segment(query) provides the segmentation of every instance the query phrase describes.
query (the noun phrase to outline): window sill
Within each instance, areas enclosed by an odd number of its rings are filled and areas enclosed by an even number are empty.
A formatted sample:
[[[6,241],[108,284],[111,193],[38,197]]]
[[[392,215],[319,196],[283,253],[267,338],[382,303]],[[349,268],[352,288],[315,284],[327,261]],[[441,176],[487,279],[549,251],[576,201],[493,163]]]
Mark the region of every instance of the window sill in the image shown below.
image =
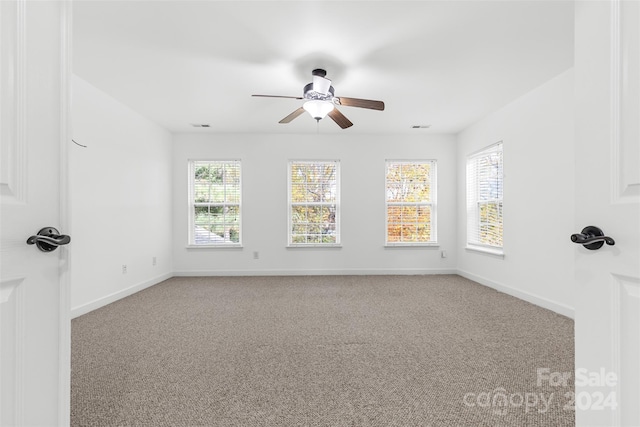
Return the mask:
[[[339,249],[343,248],[341,244],[290,244],[285,248],[290,249],[308,248],[319,249],[317,248],[324,249]]]
[[[493,256],[499,258],[504,259],[504,253],[503,249],[499,249],[486,247],[467,245],[465,248],[467,251],[480,253],[483,254]]]
[[[186,249],[243,249],[243,248],[242,244],[238,244],[216,245],[196,245],[190,244],[186,246]]]
[[[420,248],[425,249],[429,248],[433,249],[437,249],[441,246],[436,242],[429,243],[388,243],[383,246],[390,249],[399,248]]]

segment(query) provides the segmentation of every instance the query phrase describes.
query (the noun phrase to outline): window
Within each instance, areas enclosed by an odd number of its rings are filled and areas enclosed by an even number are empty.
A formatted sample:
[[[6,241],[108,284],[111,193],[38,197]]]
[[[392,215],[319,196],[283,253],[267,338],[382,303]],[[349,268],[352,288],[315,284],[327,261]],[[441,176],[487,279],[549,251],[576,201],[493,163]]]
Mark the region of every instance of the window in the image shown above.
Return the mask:
[[[386,245],[392,246],[403,245],[436,245],[437,239],[435,222],[436,216],[436,161],[432,160],[408,161],[386,160]]]
[[[189,196],[190,224],[189,241],[190,245],[205,246],[240,246],[241,242],[241,166],[239,160],[211,161],[202,161],[197,160],[189,162]]]
[[[503,156],[502,143],[500,142],[468,157],[467,164],[467,243],[470,248],[486,249],[502,254],[503,240]]]
[[[336,245],[340,244],[339,219],[339,161],[289,161],[289,246]]]

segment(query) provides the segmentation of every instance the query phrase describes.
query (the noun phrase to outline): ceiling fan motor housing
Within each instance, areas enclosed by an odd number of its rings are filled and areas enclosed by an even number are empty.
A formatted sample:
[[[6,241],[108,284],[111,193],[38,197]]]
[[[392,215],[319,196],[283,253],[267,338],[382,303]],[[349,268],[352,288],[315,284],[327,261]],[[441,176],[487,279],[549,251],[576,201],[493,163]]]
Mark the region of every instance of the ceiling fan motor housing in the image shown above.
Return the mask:
[[[330,86],[327,94],[320,93],[313,90],[313,82],[304,86],[303,93],[304,91],[303,98],[311,100],[317,100],[332,101],[334,97],[334,87]]]

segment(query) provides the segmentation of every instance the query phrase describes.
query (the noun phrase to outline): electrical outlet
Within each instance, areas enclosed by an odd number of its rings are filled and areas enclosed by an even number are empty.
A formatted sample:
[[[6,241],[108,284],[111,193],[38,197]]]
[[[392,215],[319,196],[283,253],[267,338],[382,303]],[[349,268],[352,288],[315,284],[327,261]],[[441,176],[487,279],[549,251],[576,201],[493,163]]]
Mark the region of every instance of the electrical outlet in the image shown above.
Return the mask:
[[[441,257],[443,258],[447,258],[447,254],[446,251],[442,250],[444,251],[441,251]]]
[[[152,259],[152,266],[156,266],[157,264],[157,258],[154,256]]]
[[[122,265],[122,274],[127,274],[127,265]]]
[[[254,251],[253,254],[253,259],[259,259],[259,253],[258,251]]]

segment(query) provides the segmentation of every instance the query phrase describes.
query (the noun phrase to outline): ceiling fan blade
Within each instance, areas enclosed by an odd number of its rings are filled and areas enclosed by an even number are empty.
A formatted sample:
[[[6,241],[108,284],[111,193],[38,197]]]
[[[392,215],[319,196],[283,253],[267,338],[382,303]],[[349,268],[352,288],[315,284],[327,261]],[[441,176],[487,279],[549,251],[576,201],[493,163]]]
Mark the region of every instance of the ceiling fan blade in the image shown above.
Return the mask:
[[[305,110],[301,107],[296,110],[281,120],[279,123],[284,124],[291,122],[291,121],[299,116],[305,112]]]
[[[343,129],[345,129],[352,126],[353,124],[350,120],[345,117],[338,109],[335,108],[327,114],[327,115]]]
[[[254,94],[253,97],[260,97],[277,98],[281,98],[296,99],[301,100],[304,98],[302,97],[289,96],[271,95],[258,95]]]
[[[342,97],[338,98],[339,105],[364,108],[382,111],[385,107],[384,102],[382,101],[370,100],[354,98]]]

